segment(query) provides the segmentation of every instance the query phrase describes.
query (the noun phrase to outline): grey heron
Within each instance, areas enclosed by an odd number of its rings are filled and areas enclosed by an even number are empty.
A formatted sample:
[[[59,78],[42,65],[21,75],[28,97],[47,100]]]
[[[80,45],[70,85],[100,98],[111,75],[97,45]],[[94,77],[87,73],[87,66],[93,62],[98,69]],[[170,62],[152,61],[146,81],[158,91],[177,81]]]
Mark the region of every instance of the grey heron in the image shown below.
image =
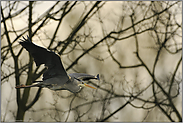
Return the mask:
[[[66,71],[63,66],[59,55],[58,55],[54,52],[48,50],[35,44],[30,40],[28,36],[27,35],[27,39],[23,37],[24,38],[19,40],[22,40],[19,42],[22,47],[26,49],[33,57],[36,64],[36,66],[41,66],[39,65],[44,64],[47,68],[47,70],[43,73],[43,77],[42,81],[35,81],[32,83],[36,82],[36,84],[28,85],[18,85],[14,88],[20,89],[19,88],[41,87],[45,87],[48,88],[52,90],[68,90],[71,92],[75,93],[79,92],[82,87],[87,87],[91,88],[96,89],[96,88],[89,85],[84,82],[86,80],[94,79],[98,79],[99,81],[99,74],[98,74],[95,76],[84,73],[75,73],[67,74]]]

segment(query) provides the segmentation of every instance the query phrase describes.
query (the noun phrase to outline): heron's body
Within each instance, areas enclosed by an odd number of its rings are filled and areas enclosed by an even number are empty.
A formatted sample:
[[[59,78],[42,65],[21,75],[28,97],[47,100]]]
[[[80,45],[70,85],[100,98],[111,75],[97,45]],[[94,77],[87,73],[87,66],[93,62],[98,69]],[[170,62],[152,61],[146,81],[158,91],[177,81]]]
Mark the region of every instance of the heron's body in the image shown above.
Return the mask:
[[[24,40],[23,39],[20,43],[34,58],[36,65],[38,66],[44,63],[47,68],[46,72],[43,75],[43,81],[34,81],[38,83],[31,85],[20,85],[16,86],[16,88],[20,88],[39,87],[44,87],[48,88],[52,90],[68,90],[74,93],[79,92],[81,88],[82,87],[86,87],[95,88],[91,86],[90,86],[83,81],[91,79],[98,79],[99,81],[99,75],[95,76],[84,73],[72,73],[68,75],[67,74],[62,64],[60,57],[55,53],[39,46],[38,46],[31,42],[29,38],[27,37],[29,39],[25,39],[23,36]]]
[[[33,87],[37,87],[35,86],[40,87],[45,87],[55,91],[58,90],[71,90],[69,89],[73,86],[76,86],[71,92],[78,92],[80,89],[80,87],[75,85],[79,84],[78,83],[77,80],[76,80],[72,77],[66,81],[61,82],[62,78],[60,75],[60,77],[58,76],[56,77],[50,78],[37,83],[33,85],[30,85]],[[26,86],[29,87],[30,87],[30,86]]]

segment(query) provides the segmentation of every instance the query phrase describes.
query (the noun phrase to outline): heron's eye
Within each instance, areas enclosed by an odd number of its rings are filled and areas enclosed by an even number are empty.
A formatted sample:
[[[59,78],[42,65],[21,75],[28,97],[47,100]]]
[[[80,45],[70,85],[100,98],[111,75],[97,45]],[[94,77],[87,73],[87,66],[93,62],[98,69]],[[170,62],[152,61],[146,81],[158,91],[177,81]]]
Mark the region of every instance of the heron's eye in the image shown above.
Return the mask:
[[[81,83],[84,84],[84,82]]]

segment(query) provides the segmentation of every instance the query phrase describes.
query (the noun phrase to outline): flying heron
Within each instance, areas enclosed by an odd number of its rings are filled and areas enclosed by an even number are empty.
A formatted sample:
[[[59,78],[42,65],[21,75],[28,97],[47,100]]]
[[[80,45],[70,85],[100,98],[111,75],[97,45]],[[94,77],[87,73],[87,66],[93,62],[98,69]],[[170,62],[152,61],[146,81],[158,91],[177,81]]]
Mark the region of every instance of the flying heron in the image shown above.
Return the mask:
[[[33,43],[32,42],[28,36],[26,40],[23,36],[23,39],[19,39],[22,41],[20,42],[19,42],[33,57],[36,64],[36,66],[41,66],[39,65],[44,64],[47,68],[47,70],[43,73],[43,77],[42,81],[36,81],[32,82],[37,84],[27,85],[20,85],[16,86],[17,90],[19,88],[41,87],[45,87],[48,88],[52,90],[68,90],[71,92],[75,93],[79,92],[82,87],[87,87],[91,88],[96,89],[96,88],[89,85],[84,82],[86,80],[94,79],[98,79],[99,81],[99,74],[98,74],[95,76],[84,73],[75,73],[67,74],[62,64],[62,62],[59,55],[58,55],[54,52],[48,50]]]

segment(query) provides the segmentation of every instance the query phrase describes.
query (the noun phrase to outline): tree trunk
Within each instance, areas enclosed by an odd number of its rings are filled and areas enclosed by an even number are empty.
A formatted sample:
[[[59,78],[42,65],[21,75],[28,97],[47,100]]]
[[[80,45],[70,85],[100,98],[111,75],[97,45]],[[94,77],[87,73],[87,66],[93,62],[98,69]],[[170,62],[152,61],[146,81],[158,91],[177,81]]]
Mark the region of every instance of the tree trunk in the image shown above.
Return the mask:
[[[22,110],[24,109],[20,106],[18,106],[18,108],[16,118],[16,122],[23,122],[24,117],[25,113],[25,110]]]

